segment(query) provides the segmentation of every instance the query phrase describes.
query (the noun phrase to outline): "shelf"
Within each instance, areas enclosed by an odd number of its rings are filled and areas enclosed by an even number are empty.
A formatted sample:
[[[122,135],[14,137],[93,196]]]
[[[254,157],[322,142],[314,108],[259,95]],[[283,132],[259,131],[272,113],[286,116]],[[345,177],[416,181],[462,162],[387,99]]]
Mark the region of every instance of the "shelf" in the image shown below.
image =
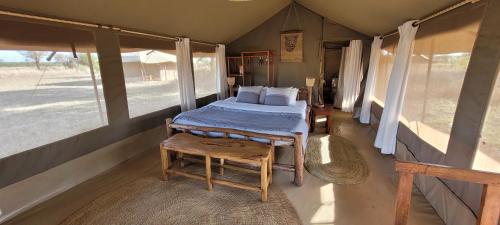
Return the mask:
[[[253,51],[245,52],[241,52],[241,55],[245,56],[243,57],[254,56],[267,56],[268,54],[272,56],[273,54],[273,52],[268,50],[266,51]]]
[[[276,86],[276,75],[274,57],[273,51],[269,50],[264,50],[262,51],[245,51],[240,53],[240,56],[227,56],[227,65],[228,77],[240,77],[244,84],[249,85],[253,85],[253,79],[256,75],[251,72],[261,71],[263,73],[264,73],[263,69],[266,69],[265,75],[267,75],[267,80],[266,82],[267,86]],[[262,58],[262,64],[257,65],[254,59],[259,57],[259,63]],[[243,69],[243,74],[238,73]],[[240,71],[237,70],[239,67]],[[247,63],[251,61],[251,63]]]

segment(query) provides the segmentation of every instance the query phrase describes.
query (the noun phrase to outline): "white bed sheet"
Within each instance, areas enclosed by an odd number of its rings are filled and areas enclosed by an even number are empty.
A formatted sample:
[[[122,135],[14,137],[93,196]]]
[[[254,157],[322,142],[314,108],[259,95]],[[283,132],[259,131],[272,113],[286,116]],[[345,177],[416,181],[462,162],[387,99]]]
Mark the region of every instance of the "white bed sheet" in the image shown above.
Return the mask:
[[[209,105],[211,105],[228,108],[234,109],[254,111],[263,112],[286,113],[300,114],[302,118],[306,119],[306,111],[307,105],[306,101],[301,100],[296,102],[296,104],[291,106],[276,106],[260,104],[256,104],[236,102],[236,97],[231,97],[224,100],[214,102]]]

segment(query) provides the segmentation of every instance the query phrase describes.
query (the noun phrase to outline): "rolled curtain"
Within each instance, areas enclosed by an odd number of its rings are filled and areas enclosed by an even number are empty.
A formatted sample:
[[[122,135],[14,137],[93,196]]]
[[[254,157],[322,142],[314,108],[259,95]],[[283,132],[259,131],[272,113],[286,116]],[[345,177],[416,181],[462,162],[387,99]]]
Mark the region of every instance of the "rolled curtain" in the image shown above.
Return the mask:
[[[96,46],[93,33],[89,31],[52,24],[51,25],[38,23],[17,18],[5,17],[0,17],[0,26],[2,29],[0,40],[0,49],[5,50],[9,50],[42,51],[72,52],[72,45],[80,52],[96,52]]]
[[[337,89],[335,97],[334,107],[338,108],[342,108],[343,90],[344,75],[344,71],[345,65],[344,67],[346,57],[347,47],[342,47],[341,59],[339,71],[337,86]]]
[[[379,36],[375,36],[371,48],[370,59],[368,72],[365,85],[365,90],[361,109],[360,116],[360,122],[367,125],[370,121],[370,114],[372,99],[374,93],[375,85],[376,80],[375,79],[377,69],[379,61],[381,48],[382,40]]]
[[[389,79],[388,87],[384,107],[375,141],[375,146],[381,149],[382,154],[394,154],[395,152],[397,129],[398,129],[399,119],[401,113],[408,75],[415,37],[418,27],[413,26],[414,21],[409,21],[398,27],[399,35],[398,48],[397,46],[393,67]]]
[[[194,84],[193,71],[192,60],[190,46],[190,38],[180,38],[176,43],[176,50],[177,68],[179,83],[180,97],[180,101],[181,111],[188,111],[196,108],[196,101]]]
[[[353,112],[354,106],[355,103],[360,91],[360,84],[363,77],[361,65],[362,49],[362,40],[351,40],[348,49],[347,47],[346,59],[344,67],[344,71],[343,78],[344,76],[343,88],[342,111],[347,112]]]
[[[227,79],[226,64],[225,49],[225,45],[218,44],[216,48],[216,77],[218,98],[219,100],[224,99],[228,97],[228,88]]]

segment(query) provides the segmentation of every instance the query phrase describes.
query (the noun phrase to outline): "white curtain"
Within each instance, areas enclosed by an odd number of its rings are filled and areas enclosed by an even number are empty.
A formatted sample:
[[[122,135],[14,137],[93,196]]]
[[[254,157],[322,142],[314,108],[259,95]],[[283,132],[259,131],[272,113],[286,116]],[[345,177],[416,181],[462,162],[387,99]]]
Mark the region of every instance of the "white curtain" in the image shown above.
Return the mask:
[[[347,112],[353,112],[354,105],[359,94],[360,90],[360,84],[363,77],[361,64],[362,50],[362,40],[351,40],[348,49],[347,47],[346,58],[344,67],[344,71],[343,78],[344,78],[343,85],[342,111]]]
[[[354,103],[352,117],[355,118],[359,118],[360,116],[361,106],[359,105],[356,106],[356,103],[359,99],[361,92],[361,84],[364,76],[363,69],[363,61],[361,61],[361,64],[358,77],[359,77],[360,81],[359,80],[360,84],[358,86],[358,93],[356,99]]]
[[[226,65],[225,49],[225,45],[218,44],[216,48],[216,77],[218,98],[219,100],[224,99],[228,97],[228,86],[227,82]]]
[[[365,85],[365,90],[361,109],[360,116],[360,123],[368,124],[370,120],[370,116],[371,112],[370,112],[375,85],[376,80],[375,79],[376,74],[379,61],[381,48],[382,40],[379,36],[375,36],[373,42],[372,42],[370,58],[369,67]]]
[[[188,111],[196,108],[196,102],[193,72],[192,60],[190,46],[190,42],[189,38],[180,38],[176,43],[176,48],[177,70],[178,74],[181,106],[181,111]]]
[[[339,71],[337,86],[337,89],[335,97],[334,107],[338,108],[342,108],[343,90],[344,75],[345,61],[346,57],[347,47],[343,47],[342,49],[340,66]]]
[[[394,61],[394,65],[389,78],[388,87],[384,107],[379,126],[375,142],[375,146],[381,149],[382,154],[394,154],[395,150],[397,130],[398,129],[399,119],[401,113],[406,86],[406,85],[415,36],[418,28],[413,26],[414,21],[409,21],[398,27],[399,35],[399,39]]]

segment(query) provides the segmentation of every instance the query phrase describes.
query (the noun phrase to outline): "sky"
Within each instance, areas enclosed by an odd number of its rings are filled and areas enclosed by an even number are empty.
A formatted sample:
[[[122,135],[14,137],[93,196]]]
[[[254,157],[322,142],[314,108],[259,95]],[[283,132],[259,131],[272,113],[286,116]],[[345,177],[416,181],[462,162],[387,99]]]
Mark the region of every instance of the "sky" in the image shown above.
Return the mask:
[[[19,55],[19,51],[5,50],[0,50],[0,61],[3,62],[26,62],[25,57],[20,54]]]
[[[15,50],[0,50],[0,62],[28,62],[32,60],[26,59],[21,53],[25,51]],[[50,55],[51,51],[45,51],[45,53],[41,60],[41,62],[47,62],[47,57]],[[57,52],[56,55],[61,55],[72,56],[72,52]],[[92,53],[93,56],[96,53]]]

